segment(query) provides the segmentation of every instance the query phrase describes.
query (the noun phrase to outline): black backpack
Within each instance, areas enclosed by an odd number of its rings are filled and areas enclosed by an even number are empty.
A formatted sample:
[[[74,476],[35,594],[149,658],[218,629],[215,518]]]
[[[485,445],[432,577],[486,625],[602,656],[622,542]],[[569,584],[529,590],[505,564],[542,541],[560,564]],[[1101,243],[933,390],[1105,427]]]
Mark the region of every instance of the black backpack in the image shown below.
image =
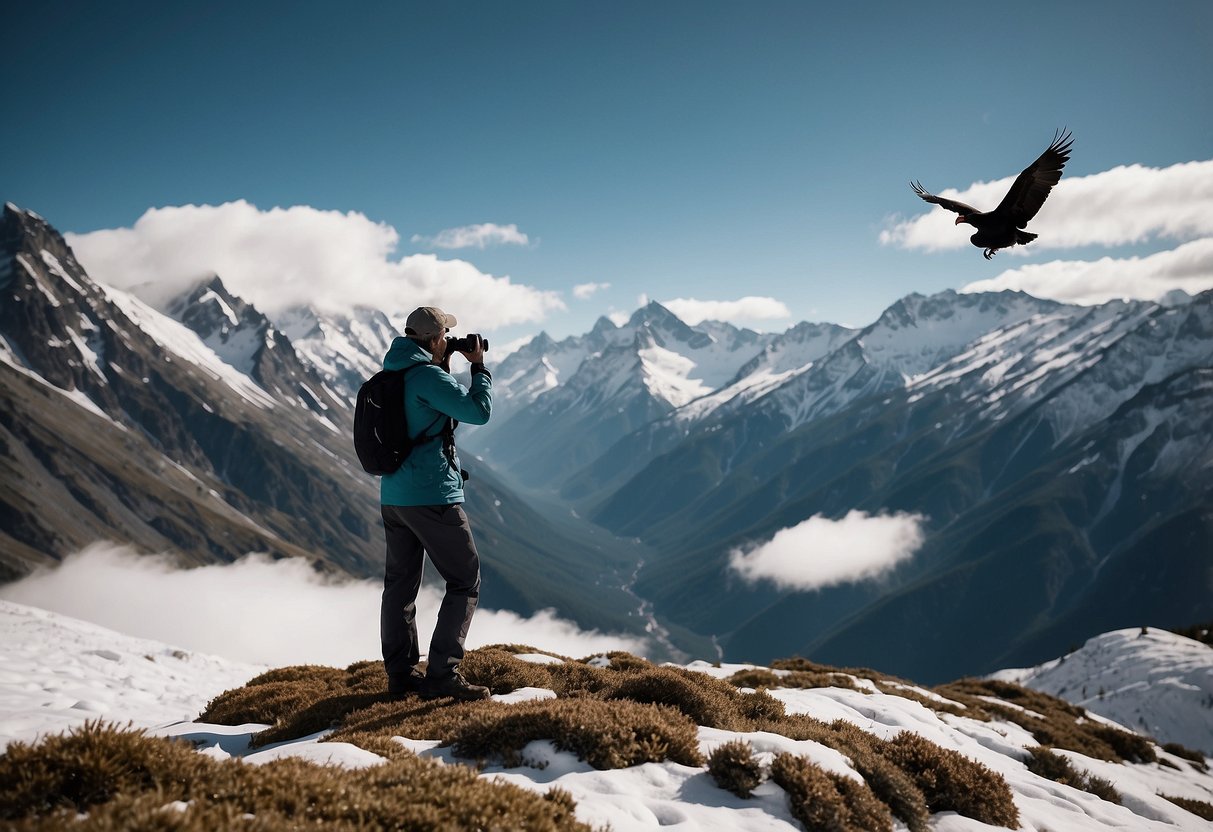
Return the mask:
[[[382,370],[363,383],[357,394],[354,421],[354,447],[359,460],[366,472],[378,476],[388,475],[398,470],[413,448],[436,437],[421,436],[416,441],[410,438],[406,420],[404,402],[404,379],[409,372],[426,364],[417,364],[403,370]]]

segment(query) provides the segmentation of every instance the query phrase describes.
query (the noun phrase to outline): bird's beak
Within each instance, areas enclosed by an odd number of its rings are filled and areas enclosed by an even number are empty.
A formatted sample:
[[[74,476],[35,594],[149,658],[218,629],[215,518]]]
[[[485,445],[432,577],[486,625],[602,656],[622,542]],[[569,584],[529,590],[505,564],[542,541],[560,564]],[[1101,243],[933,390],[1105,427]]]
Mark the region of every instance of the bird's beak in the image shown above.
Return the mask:
[[[960,214],[956,219],[954,224],[966,223],[967,221],[966,217]]]

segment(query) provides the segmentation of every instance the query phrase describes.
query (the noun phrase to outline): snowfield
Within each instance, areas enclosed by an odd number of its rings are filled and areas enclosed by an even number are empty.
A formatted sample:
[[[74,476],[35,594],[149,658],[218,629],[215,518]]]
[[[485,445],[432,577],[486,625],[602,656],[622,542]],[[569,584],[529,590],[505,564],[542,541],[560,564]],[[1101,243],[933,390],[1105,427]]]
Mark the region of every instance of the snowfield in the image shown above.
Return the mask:
[[[327,732],[252,750],[249,739],[265,725],[215,726],[193,721],[211,698],[226,689],[239,686],[266,668],[183,651],[151,640],[132,638],[91,624],[16,603],[0,602],[0,742],[29,741],[97,719],[149,729],[150,734],[188,738],[205,755],[257,763],[288,756],[351,768],[377,765],[383,758],[350,744],[319,742]],[[1160,764],[1112,764],[1061,751],[1077,768],[1111,781],[1122,796],[1124,806],[1034,775],[1025,767],[1023,749],[1036,744],[1029,732],[1011,722],[984,722],[932,710],[913,700],[880,692],[870,680],[855,678],[857,688],[772,689],[789,713],[805,713],[824,721],[843,719],[883,739],[909,729],[945,748],[954,749],[1002,774],[1014,792],[1023,830],[1202,830],[1211,824],[1160,797],[1159,793],[1213,803],[1213,775],[1199,772],[1186,760],[1160,751]],[[783,790],[768,779],[746,800],[719,788],[704,768],[663,761],[603,772],[542,740],[525,747],[522,766],[487,765],[480,774],[541,792],[560,785],[576,799],[578,820],[619,830],[669,828],[694,830],[793,830],[801,828],[790,812]],[[1105,668],[1118,667],[1122,678],[1141,672],[1146,686],[1172,684],[1159,676],[1161,665],[1179,656],[1181,677],[1199,673],[1196,650],[1189,655],[1180,637],[1155,631],[1135,639],[1131,630],[1092,639],[1090,654]],[[792,752],[846,777],[859,777],[844,755],[823,745],[763,732],[741,733],[700,727],[699,746],[705,756],[724,741],[747,739],[765,764],[780,752]],[[1080,651],[1061,663],[1008,674],[1035,683],[1068,665],[1066,673],[1081,674]],[[946,811],[932,816],[932,828],[946,832],[994,828]],[[436,741],[396,740],[417,754],[453,765],[462,763]],[[722,679],[751,666],[693,663],[687,668]],[[526,688],[494,698],[506,703],[555,696],[549,690]],[[558,660],[544,653],[517,657],[546,664]],[[933,692],[910,688],[921,696],[938,699]],[[1144,696],[1132,713],[1144,713]],[[1204,673],[1213,666],[1205,656]]]

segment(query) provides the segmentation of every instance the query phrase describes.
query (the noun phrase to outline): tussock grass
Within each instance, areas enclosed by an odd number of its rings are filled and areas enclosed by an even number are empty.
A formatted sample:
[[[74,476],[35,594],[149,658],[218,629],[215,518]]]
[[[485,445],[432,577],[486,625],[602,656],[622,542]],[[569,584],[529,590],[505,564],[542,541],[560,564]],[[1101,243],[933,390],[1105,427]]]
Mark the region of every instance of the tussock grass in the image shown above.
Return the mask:
[[[1150,739],[1091,720],[1083,709],[1059,698],[1010,683],[992,680],[965,679],[935,688],[936,693],[967,705],[966,716],[988,720],[994,716],[1017,724],[1029,731],[1040,745],[1074,751],[1089,757],[1114,762],[1148,763],[1159,759]],[[1006,707],[977,697],[995,697],[1010,704]]]
[[[954,811],[988,824],[1017,829],[1020,817],[1010,790],[1004,778],[989,768],[955,751],[943,748],[909,731],[900,733],[885,745],[890,756],[897,765],[912,776],[925,796],[928,808],[933,812]]]
[[[669,706],[622,701],[605,701],[580,698],[525,703],[493,712],[479,709],[456,727],[449,741],[457,756],[478,759],[502,759],[509,765],[519,765],[521,748],[535,740],[550,739],[558,749],[572,752],[597,769],[615,769],[668,759],[689,766],[701,766],[705,762],[698,749],[697,725],[684,714]]]
[[[832,687],[858,689],[852,677],[842,673],[798,670],[790,672],[782,676],[765,669],[751,669],[739,671],[733,675],[726,681],[739,688],[797,688],[806,689]]]
[[[708,771],[718,786],[742,798],[750,798],[753,789],[762,783],[762,768],[753,754],[753,747],[747,742],[739,740],[721,744],[708,757]]]
[[[1111,782],[1078,770],[1072,764],[1069,759],[1044,747],[1029,748],[1029,756],[1026,767],[1032,772],[1047,779],[1092,793],[1107,801],[1120,804],[1122,799]]]
[[[392,807],[409,792],[390,778],[411,777],[437,796],[392,821],[420,830],[452,823],[445,801],[476,780],[473,767],[452,766],[464,780],[437,781],[427,762],[416,757],[392,737],[435,740],[465,759],[520,764],[527,743],[545,739],[601,770],[665,760],[707,769],[720,787],[747,796],[764,776],[748,743],[723,744],[706,762],[698,750],[697,725],[739,732],[765,731],[822,744],[845,754],[863,780],[841,778],[788,754],[778,757],[770,776],[788,792],[794,813],[810,828],[889,829],[895,816],[912,832],[927,832],[932,811],[956,811],[984,822],[1015,827],[1017,815],[1006,780],[986,767],[910,733],[887,742],[842,719],[828,724],[804,715],[791,715],[762,687],[856,687],[849,674],[872,678],[883,692],[918,700],[928,707],[980,719],[1005,718],[1024,724],[1036,735],[1062,738],[1057,745],[1108,759],[1148,759],[1150,743],[1085,719],[1083,711],[1051,697],[1001,683],[965,680],[937,689],[964,709],[895,686],[907,683],[861,669],[844,671],[797,658],[774,663],[791,673],[784,677],[757,668],[723,680],[677,667],[658,666],[626,652],[609,653],[609,668],[597,657],[543,664],[519,660],[518,654],[545,652],[525,645],[497,645],[469,651],[460,669],[469,681],[503,694],[525,687],[550,688],[558,698],[524,703],[426,701],[416,696],[390,697],[380,662],[359,662],[342,669],[304,665],[275,669],[213,699],[200,719],[223,724],[264,723],[271,727],[253,737],[255,746],[334,729],[327,740],[351,742],[386,759],[385,764],[352,775],[295,761],[288,768],[302,784],[285,786],[274,773],[280,767],[227,765],[241,774],[198,774],[194,767],[219,765],[179,744],[107,736],[92,757],[111,755],[122,763],[88,762],[87,739],[75,741],[73,755],[86,759],[83,768],[60,783],[35,758],[62,758],[52,745],[36,751],[20,747],[1,774],[25,765],[24,779],[5,779],[26,802],[13,818],[39,824],[88,804],[91,828],[119,828],[131,824],[162,828],[223,828],[251,811],[267,829],[329,824],[376,828],[382,815],[364,807],[351,815],[331,807],[331,800],[349,808],[372,793],[350,783],[351,777],[381,784]],[[512,821],[493,821],[499,828],[574,829],[572,797],[558,792],[546,800],[529,794],[526,805],[518,795],[485,798]],[[193,800],[195,782],[225,798],[212,807],[196,803],[183,813],[148,814],[175,800]],[[470,807],[454,825],[477,824]],[[312,789],[333,791],[344,798],[313,797]],[[480,794],[468,792],[461,802],[475,806]],[[270,796],[280,787],[290,796],[274,803]],[[1000,698],[1006,706],[977,697]]]
[[[781,752],[772,762],[771,779],[787,792],[792,813],[808,830],[835,830],[842,832],[892,832],[892,820],[888,807],[876,799],[869,789],[847,778],[828,772],[804,758]]]
[[[174,829],[194,831],[237,828],[263,830],[322,828],[443,830],[451,828],[565,830],[589,831],[575,820],[567,793],[556,793],[549,799],[521,788],[480,779],[472,767],[446,766],[405,753],[379,766],[354,771],[287,758],[260,766],[217,760],[198,754],[186,743],[93,723],[65,735],[48,739],[36,747],[14,742],[0,761],[0,815],[12,829],[47,830],[68,828],[77,830]],[[167,807],[176,801],[189,805],[182,811]]]
[[[1187,748],[1180,743],[1168,742],[1162,746],[1164,751],[1179,757],[1187,761],[1192,764],[1193,768],[1203,773],[1208,773],[1209,769],[1204,753]]]
[[[1187,798],[1167,795],[1162,793],[1158,793],[1161,797],[1193,814],[1206,820],[1213,821],[1213,803]]]

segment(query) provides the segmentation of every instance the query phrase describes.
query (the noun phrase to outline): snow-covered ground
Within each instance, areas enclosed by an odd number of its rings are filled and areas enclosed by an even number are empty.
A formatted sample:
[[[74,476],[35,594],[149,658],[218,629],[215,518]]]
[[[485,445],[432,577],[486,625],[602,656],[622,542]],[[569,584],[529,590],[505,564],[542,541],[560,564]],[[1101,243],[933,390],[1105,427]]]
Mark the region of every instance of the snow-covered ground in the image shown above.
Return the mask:
[[[999,671],[992,677],[1014,682],[1061,698],[1164,742],[1176,742],[1213,756],[1213,648],[1197,641],[1157,628],[1131,628],[1104,633],[1089,640],[1079,649],[1064,657],[1030,668]]]
[[[321,734],[250,751],[249,740],[261,725],[223,726],[192,722],[213,695],[243,683],[265,668],[183,651],[28,606],[0,600],[0,741],[28,740],[97,718],[148,728],[154,734],[188,737],[206,754],[219,758],[239,756],[252,763],[290,755],[357,768],[378,763],[378,756],[349,744],[320,742]],[[979,761],[1001,773],[1011,785],[1025,830],[1209,830],[1210,824],[1161,798],[1159,792],[1213,803],[1213,776],[1194,772],[1185,761],[1164,755],[1176,768],[1156,764],[1116,765],[1062,751],[1077,767],[1112,782],[1125,801],[1121,806],[1029,773],[1022,761],[1023,747],[1034,745],[1033,737],[1016,725],[940,714],[904,697],[883,694],[860,678],[860,688],[778,689],[772,692],[791,713],[808,713],[821,720],[845,719],[882,738],[908,729]],[[798,830],[781,789],[768,780],[747,801],[718,788],[703,768],[663,762],[601,772],[545,741],[531,742],[522,755],[530,764],[517,767],[487,766],[481,774],[541,792],[556,784],[569,791],[577,802],[578,819],[622,831],[671,827],[688,830]],[[705,755],[722,742],[744,737],[766,760],[782,750],[796,753],[845,776],[857,776],[843,755],[825,746],[766,733],[743,734],[701,727],[698,740]],[[948,832],[993,828],[951,812],[932,816],[933,829]],[[450,751],[433,742],[401,738],[397,741],[419,754],[455,764]],[[723,678],[746,666],[715,666],[696,661],[689,668]],[[496,698],[511,702],[553,696],[550,690],[526,689]],[[550,655],[519,657],[551,663]]]

